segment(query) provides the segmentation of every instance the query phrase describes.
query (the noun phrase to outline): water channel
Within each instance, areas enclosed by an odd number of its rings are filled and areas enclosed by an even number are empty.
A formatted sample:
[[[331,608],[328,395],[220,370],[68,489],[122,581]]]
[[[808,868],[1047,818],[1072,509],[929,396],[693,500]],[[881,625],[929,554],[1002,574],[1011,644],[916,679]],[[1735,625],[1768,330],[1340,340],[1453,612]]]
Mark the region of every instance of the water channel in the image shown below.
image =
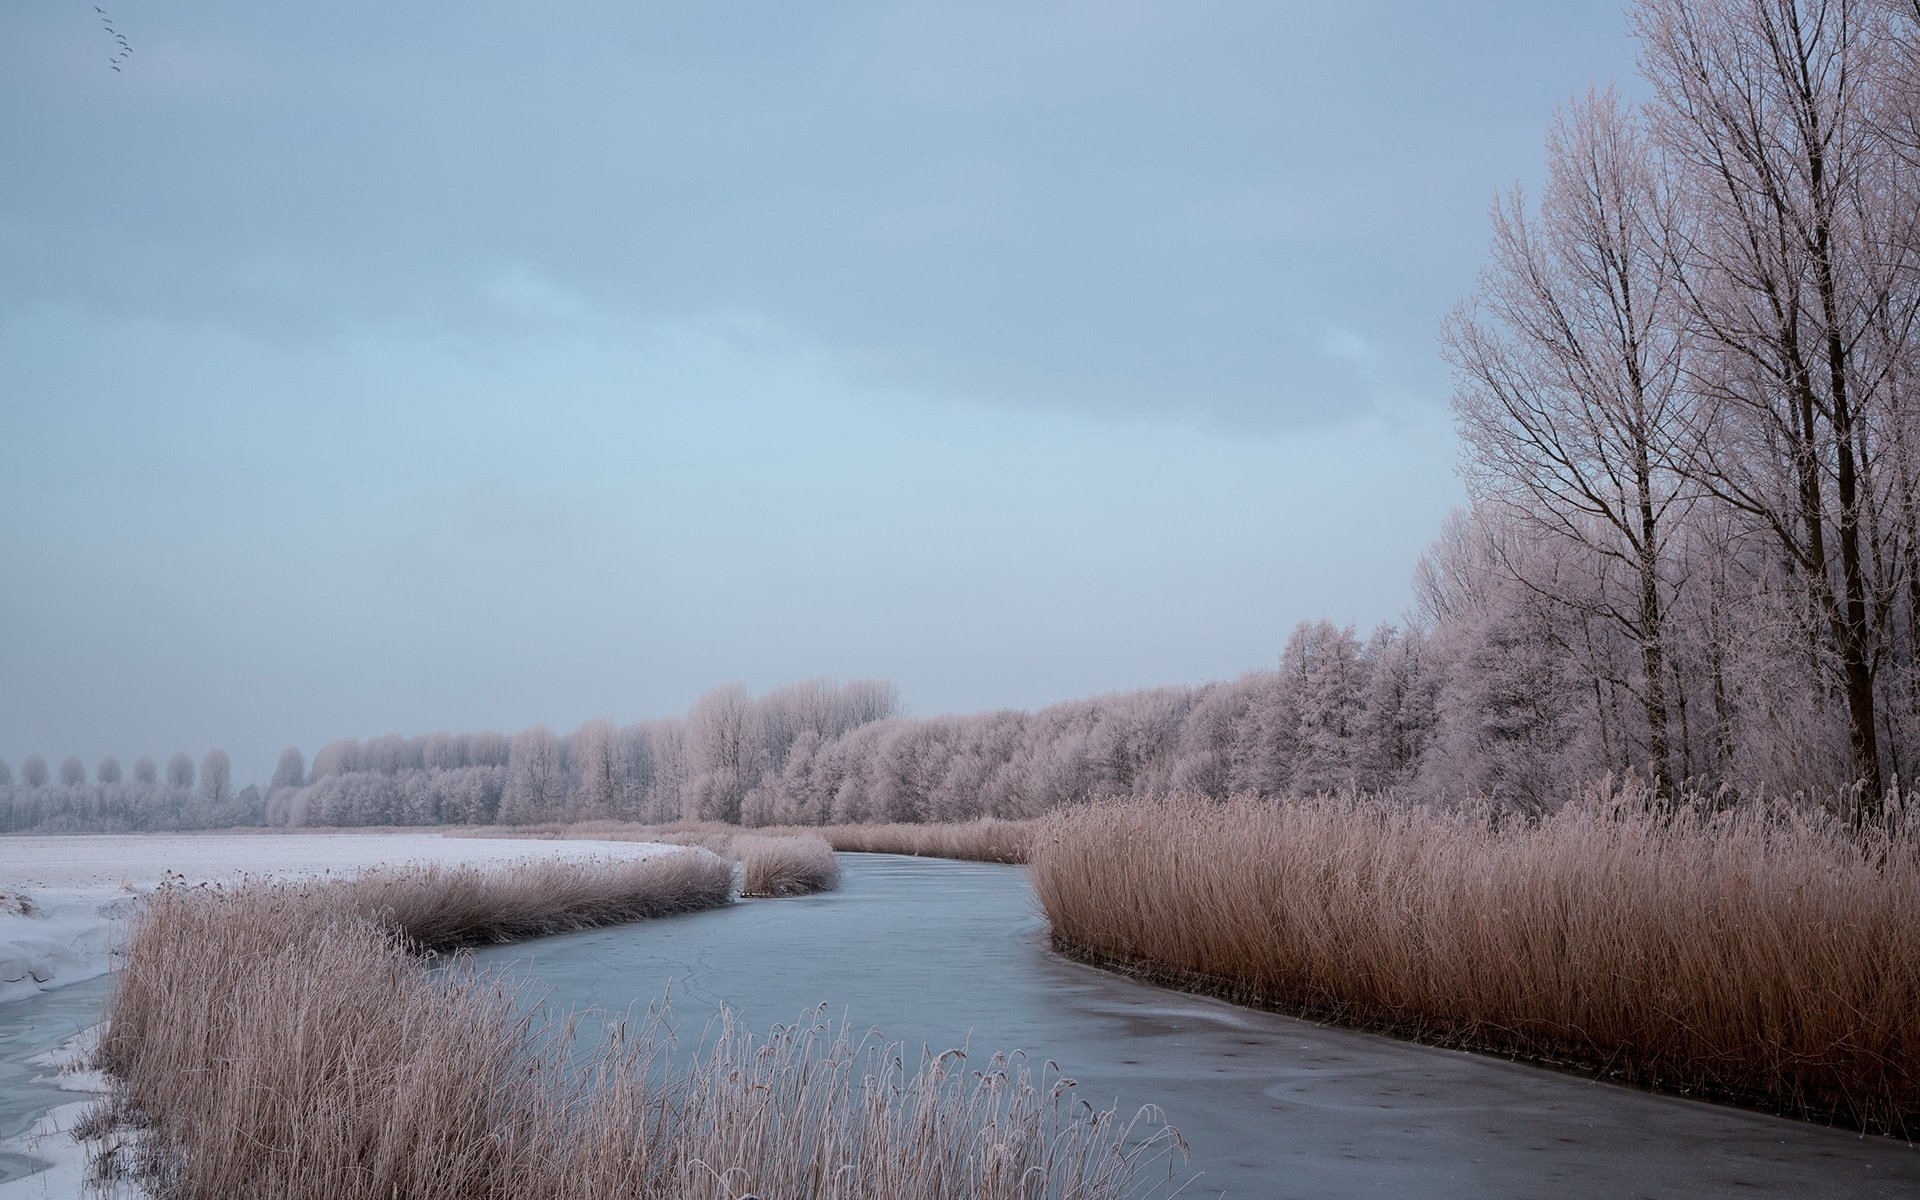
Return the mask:
[[[0,1003],[0,1143],[24,1134],[39,1117],[56,1107],[87,1097],[60,1089],[51,1068],[31,1064],[29,1060],[56,1049],[97,1021],[110,983],[105,977],[80,982],[32,997]],[[0,1185],[38,1171],[44,1164],[28,1156],[0,1150]]]
[[[848,853],[840,891],[488,949],[479,958],[533,983],[553,1008],[641,1009],[671,987],[676,1026],[693,1032],[724,1003],[758,1028],[798,1019],[818,1003],[915,1048],[1017,1049],[1060,1064],[1094,1103],[1157,1104],[1189,1140],[1200,1179],[1184,1196],[1241,1200],[1395,1198],[1847,1197],[1920,1197],[1920,1150],[1906,1144],[1303,1022],[1139,984],[1054,956],[1022,868]]]

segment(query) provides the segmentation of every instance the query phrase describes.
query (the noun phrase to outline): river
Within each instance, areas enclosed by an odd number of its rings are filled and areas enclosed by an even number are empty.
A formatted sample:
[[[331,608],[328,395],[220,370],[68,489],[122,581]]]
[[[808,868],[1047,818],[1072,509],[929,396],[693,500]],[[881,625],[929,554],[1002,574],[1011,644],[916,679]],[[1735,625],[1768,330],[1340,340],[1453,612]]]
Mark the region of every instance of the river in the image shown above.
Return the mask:
[[[1091,1102],[1159,1105],[1190,1142],[1199,1181],[1183,1195],[1254,1200],[1374,1197],[1417,1198],[1834,1197],[1920,1197],[1920,1151],[1905,1143],[1601,1083],[1566,1074],[1328,1027],[1155,988],[1063,960],[1047,949],[1044,923],[1021,868],[846,853],[841,890],[811,897],[762,901],[671,919],[481,950],[479,960],[531,981],[553,1008],[641,1009],[671,987],[676,1025],[692,1033],[724,1003],[757,1028],[795,1020],[818,1003],[913,1047],[1025,1050],[1033,1061],[1052,1059],[1079,1081]]]

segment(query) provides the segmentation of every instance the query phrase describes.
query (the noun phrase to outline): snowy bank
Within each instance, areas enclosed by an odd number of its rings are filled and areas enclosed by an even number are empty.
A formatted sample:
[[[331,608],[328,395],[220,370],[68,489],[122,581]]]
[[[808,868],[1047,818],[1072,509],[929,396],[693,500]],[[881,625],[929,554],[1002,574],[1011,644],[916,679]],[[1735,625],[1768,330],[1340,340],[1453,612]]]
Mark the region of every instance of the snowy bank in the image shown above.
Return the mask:
[[[280,878],[356,873],[371,867],[430,863],[444,865],[519,862],[557,858],[643,858],[673,848],[656,844],[581,839],[540,841],[470,839],[423,833],[314,833],[166,834],[0,837],[0,1003],[102,974],[111,967],[111,946],[125,920],[137,910],[139,897],[170,877],[190,882],[231,880],[243,875]]]

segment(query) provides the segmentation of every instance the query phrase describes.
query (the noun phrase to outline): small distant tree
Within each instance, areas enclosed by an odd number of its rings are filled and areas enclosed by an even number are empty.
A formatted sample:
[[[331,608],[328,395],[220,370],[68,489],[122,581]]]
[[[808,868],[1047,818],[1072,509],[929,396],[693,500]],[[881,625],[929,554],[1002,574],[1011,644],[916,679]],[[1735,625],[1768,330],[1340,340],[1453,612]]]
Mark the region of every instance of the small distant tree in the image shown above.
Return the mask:
[[[215,807],[224,806],[232,800],[231,777],[231,767],[228,755],[221,749],[215,748],[206,753],[200,764],[200,789],[202,797]]]
[[[14,782],[14,775],[10,764],[4,759],[0,759],[0,786],[11,786]]]
[[[62,760],[59,772],[60,781],[64,786],[75,787],[84,783],[86,778],[86,772],[82,761],[76,756],[69,756]]]
[[[166,767],[166,782],[171,786],[183,789],[192,788],[195,777],[193,761],[183,752],[177,752],[169,758]]]
[[[21,774],[23,782],[30,787],[37,788],[45,786],[49,779],[49,772],[46,762],[39,754],[30,755],[23,761]]]
[[[95,777],[100,784],[118,784],[122,778],[121,766],[117,758],[110,754],[102,758],[96,768]]]
[[[297,788],[306,785],[306,767],[303,754],[298,748],[290,746],[281,752],[268,788],[269,794],[285,788]]]
[[[613,814],[616,786],[616,765],[614,759],[614,729],[606,720],[595,720],[587,723],[572,735],[567,757],[572,773],[573,794],[571,808],[576,819],[593,820],[610,818]]]
[[[148,785],[156,784],[158,780],[158,772],[156,764],[152,758],[147,756],[142,756],[136,760],[134,767],[134,777],[137,782]]]

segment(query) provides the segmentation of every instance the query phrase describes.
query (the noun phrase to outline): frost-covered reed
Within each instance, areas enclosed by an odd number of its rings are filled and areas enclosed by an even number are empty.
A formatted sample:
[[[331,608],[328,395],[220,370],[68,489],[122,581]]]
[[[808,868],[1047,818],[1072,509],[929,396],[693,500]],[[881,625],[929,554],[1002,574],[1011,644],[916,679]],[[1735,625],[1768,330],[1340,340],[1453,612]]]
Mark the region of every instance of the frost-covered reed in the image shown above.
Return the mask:
[[[1689,806],[1669,814],[1631,793],[1590,796],[1536,822],[1479,811],[1446,811],[1362,798],[1119,801],[1067,811],[1047,819],[1035,841],[1031,872],[1059,948],[1072,955],[1229,998],[1405,1036],[1560,1064],[1659,1089],[1695,1093],[1907,1135],[1920,1131],[1920,846],[1910,832],[1860,834],[1808,808]]]

